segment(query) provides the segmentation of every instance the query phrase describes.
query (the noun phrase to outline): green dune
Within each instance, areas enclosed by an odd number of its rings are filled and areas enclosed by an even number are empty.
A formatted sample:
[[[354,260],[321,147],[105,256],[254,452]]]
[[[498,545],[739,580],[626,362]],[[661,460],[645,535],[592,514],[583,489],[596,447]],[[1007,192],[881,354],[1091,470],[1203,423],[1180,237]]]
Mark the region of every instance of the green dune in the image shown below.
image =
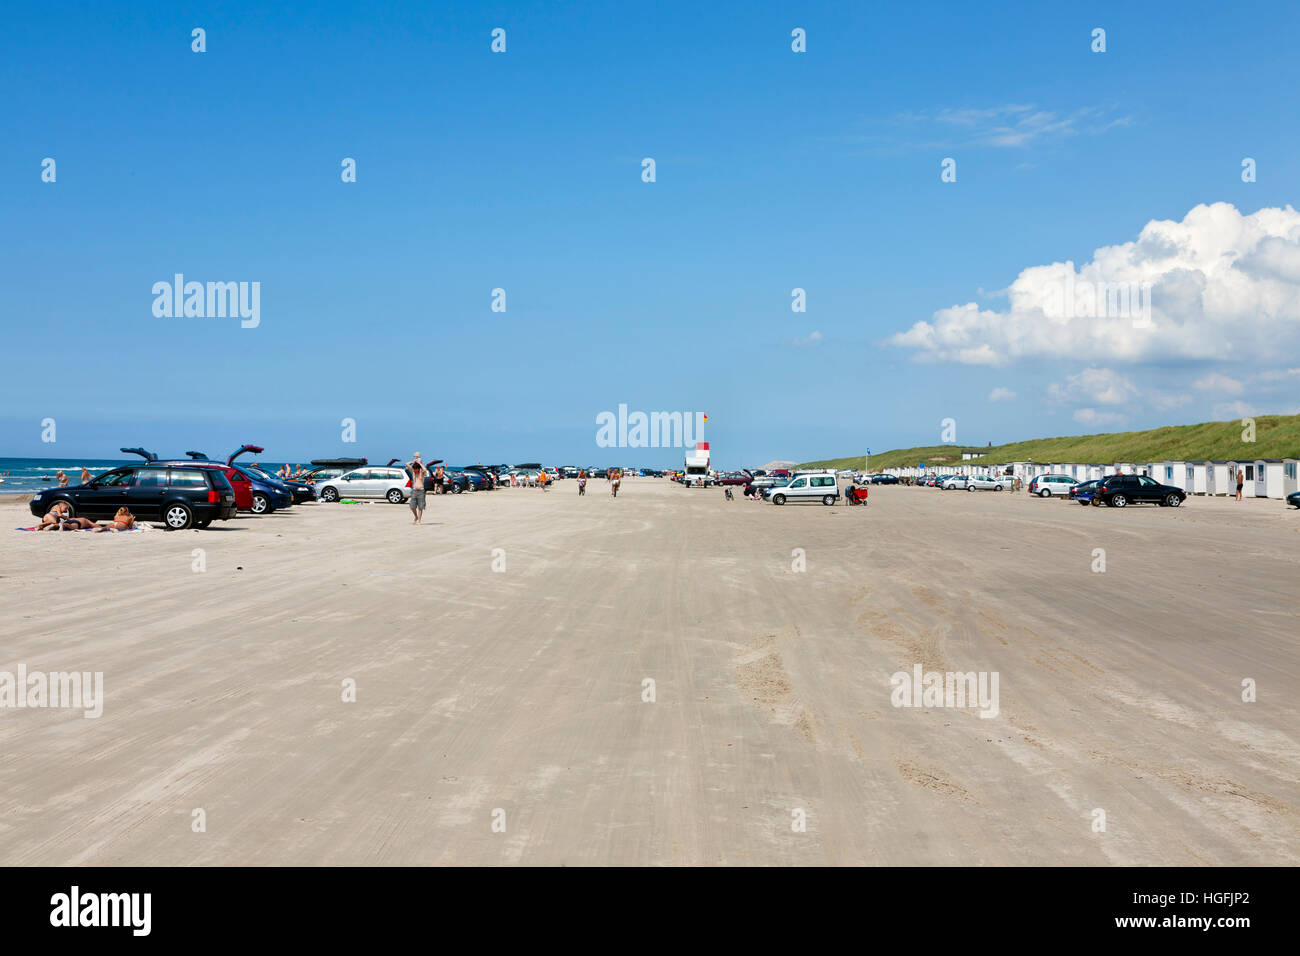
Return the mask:
[[[956,444],[922,446],[893,450],[869,456],[871,470],[910,466],[923,462],[930,466],[961,462],[962,451],[979,451],[984,454],[972,464],[992,464],[1022,460],[1108,464],[1121,461],[1144,462],[1175,460],[1234,460],[1300,457],[1300,416],[1255,416],[1255,442],[1242,440],[1245,429],[1240,420],[1163,427],[1151,430],[1036,439],[976,449]],[[860,455],[802,463],[799,467],[863,468],[864,456]]]

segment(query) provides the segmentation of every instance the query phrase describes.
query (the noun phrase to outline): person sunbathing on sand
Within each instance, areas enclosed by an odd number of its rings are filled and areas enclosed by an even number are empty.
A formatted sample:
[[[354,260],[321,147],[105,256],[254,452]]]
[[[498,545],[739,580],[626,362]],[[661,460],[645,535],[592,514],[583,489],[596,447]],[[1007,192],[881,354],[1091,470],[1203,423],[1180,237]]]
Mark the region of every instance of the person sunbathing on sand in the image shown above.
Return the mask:
[[[65,524],[72,528],[79,527],[79,520],[71,519],[69,505],[63,501],[57,501],[43,517],[40,523],[35,530],[39,531],[56,530],[62,530]]]
[[[135,516],[125,507],[120,507],[117,511],[113,520],[103,524],[91,526],[91,530],[99,532],[133,530],[135,525]]]

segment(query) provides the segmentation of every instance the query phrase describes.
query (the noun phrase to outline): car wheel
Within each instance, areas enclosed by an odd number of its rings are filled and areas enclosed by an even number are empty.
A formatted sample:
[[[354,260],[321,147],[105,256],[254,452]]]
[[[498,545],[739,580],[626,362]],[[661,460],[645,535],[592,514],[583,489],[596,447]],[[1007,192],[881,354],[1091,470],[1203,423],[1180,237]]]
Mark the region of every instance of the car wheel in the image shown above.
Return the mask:
[[[1038,493],[1039,497],[1045,498],[1050,497],[1051,493],[1050,489],[1046,488],[1042,488]]]
[[[995,485],[993,489],[995,492],[999,492],[1004,489],[1002,487],[999,483],[998,485]]]
[[[252,500],[252,512],[259,515],[267,513],[269,509],[269,501],[267,497],[260,493],[254,493]]]
[[[966,490],[969,492],[974,492],[976,489],[975,485],[971,484],[972,485],[968,485]]]
[[[394,488],[389,490],[385,496],[390,503],[399,504],[403,501],[403,493],[398,489]]]
[[[321,490],[320,496],[321,500],[328,502],[337,502],[339,499],[339,495],[338,490],[331,486],[328,486]]]
[[[191,525],[193,521],[192,511],[185,505],[178,503],[170,505],[166,508],[163,515],[166,526],[171,530],[183,530]]]
[[[1117,494],[1112,496],[1109,502],[1110,506],[1118,508],[1125,508],[1128,502],[1125,495],[1121,494]]]
[[[786,500],[786,496],[782,494],[777,494],[772,497],[772,502],[776,505],[784,505]]]
[[[461,494],[464,490],[461,486],[457,484],[458,485],[453,485],[453,494]]]
[[[834,495],[825,495],[822,500],[824,505],[829,506],[833,506],[836,499]]]
[[[1170,493],[1165,500],[1165,504],[1170,507],[1176,508],[1180,506],[1182,502],[1182,498],[1178,494]]]

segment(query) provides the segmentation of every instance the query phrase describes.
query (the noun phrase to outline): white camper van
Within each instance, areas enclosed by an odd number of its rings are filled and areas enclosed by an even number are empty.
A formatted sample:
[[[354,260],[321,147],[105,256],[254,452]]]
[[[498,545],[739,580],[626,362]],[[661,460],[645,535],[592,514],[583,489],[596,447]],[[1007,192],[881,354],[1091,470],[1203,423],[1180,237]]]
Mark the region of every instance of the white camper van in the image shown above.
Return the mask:
[[[711,462],[708,442],[698,442],[694,450],[688,450],[685,455],[683,484],[692,487],[708,487],[714,483],[715,477],[711,469]]]

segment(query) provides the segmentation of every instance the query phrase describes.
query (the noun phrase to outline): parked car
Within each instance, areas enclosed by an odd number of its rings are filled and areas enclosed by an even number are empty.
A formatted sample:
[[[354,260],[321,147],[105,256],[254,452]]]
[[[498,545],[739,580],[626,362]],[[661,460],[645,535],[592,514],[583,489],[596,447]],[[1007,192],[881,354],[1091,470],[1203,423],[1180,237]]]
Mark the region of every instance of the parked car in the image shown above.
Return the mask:
[[[719,485],[730,486],[736,486],[748,484],[753,481],[753,476],[746,472],[742,471],[726,472],[719,476],[715,483]]]
[[[250,510],[256,514],[267,514],[283,508],[290,507],[293,503],[293,494],[278,484],[269,482],[262,478],[260,473],[247,466],[233,464],[228,466],[236,470],[250,483],[251,497]]]
[[[1300,510],[1300,491],[1292,493],[1286,497],[1287,504]]]
[[[237,509],[234,490],[222,471],[190,464],[163,464],[150,460],[141,464],[118,468],[100,475],[84,485],[44,490],[34,495],[30,503],[31,514],[42,517],[58,501],[66,502],[70,510],[70,517],[113,518],[119,508],[125,506],[140,520],[161,520],[170,530],[183,530],[190,527],[206,528],[215,520],[227,520],[235,516]]]
[[[1074,485],[1071,487],[1068,494],[1070,499],[1079,501],[1080,504],[1086,506],[1091,503],[1096,491],[1099,481],[1097,480],[1091,480]]]
[[[336,502],[343,498],[383,498],[392,503],[402,503],[410,497],[407,474],[403,468],[370,466],[345,473],[335,478],[327,479],[318,486],[321,501]]]
[[[965,489],[969,483],[970,477],[963,475],[954,475],[944,479],[941,485],[942,490],[956,490]]]
[[[1122,508],[1135,503],[1153,503],[1162,506],[1179,507],[1187,496],[1185,491],[1175,486],[1164,485],[1147,476],[1129,475],[1113,475],[1102,479],[1096,488],[1092,501],[1093,505],[1104,504],[1111,507]]]
[[[1027,490],[1029,494],[1045,498],[1053,496],[1068,496],[1070,488],[1077,483],[1074,478],[1064,475],[1039,475],[1030,480]]]
[[[978,490],[985,490],[1000,491],[1007,487],[1010,479],[1003,476],[975,475],[969,478],[966,485],[966,489],[971,492]]]
[[[791,479],[786,483],[764,491],[764,497],[776,505],[783,505],[788,501],[819,501],[828,506],[833,506],[840,496],[836,477],[832,474],[824,475],[804,475]]]
[[[238,467],[207,459],[201,452],[188,451],[189,460],[159,460],[157,455],[142,448],[120,448],[123,453],[140,455],[148,462],[163,466],[184,467],[202,467],[214,469],[222,473],[230,484],[235,495],[237,509],[260,514],[272,512],[280,507],[286,507],[293,502],[290,496],[245,473]]]
[[[313,467],[296,479],[311,484],[317,484],[324,479],[333,478],[360,467],[368,465],[368,458],[338,458],[336,459],[317,459],[310,462]]]
[[[870,484],[893,485],[899,484],[900,480],[898,476],[890,474],[878,474],[870,476]]]

